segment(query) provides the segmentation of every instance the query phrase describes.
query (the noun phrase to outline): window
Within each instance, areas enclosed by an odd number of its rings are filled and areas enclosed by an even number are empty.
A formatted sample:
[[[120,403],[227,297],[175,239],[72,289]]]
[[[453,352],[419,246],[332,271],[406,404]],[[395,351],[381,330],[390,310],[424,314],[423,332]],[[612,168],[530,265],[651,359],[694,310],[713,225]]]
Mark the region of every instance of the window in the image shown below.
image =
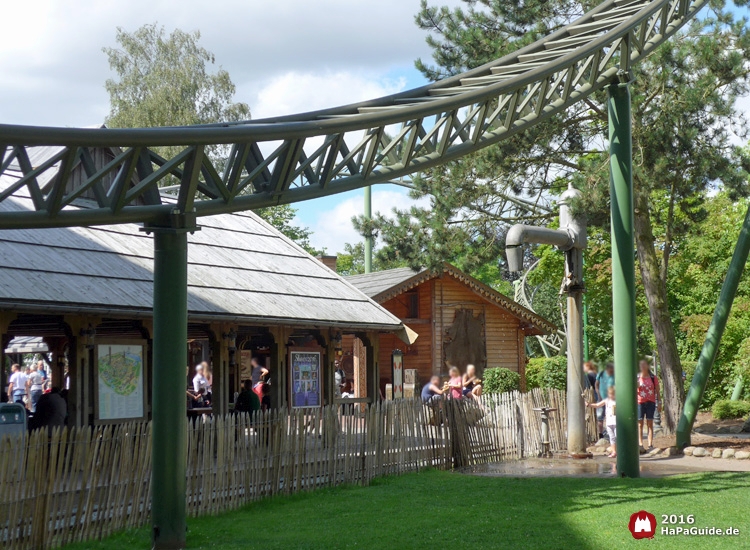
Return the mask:
[[[414,319],[419,318],[419,295],[417,291],[413,292],[406,293],[406,299],[407,313],[406,318]]]

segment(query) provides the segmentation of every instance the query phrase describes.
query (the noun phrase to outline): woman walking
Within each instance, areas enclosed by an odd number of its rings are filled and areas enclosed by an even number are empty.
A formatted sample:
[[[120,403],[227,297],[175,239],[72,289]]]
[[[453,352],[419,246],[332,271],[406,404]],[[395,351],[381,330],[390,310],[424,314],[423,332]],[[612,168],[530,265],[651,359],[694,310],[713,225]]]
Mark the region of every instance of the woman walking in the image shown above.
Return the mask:
[[[659,390],[659,379],[651,372],[649,364],[646,360],[641,360],[639,364],[638,385],[637,401],[638,405],[639,433],[639,443],[642,447],[643,427],[644,419],[647,427],[647,440],[648,448],[651,449],[653,445],[653,424],[654,416],[657,406],[661,412],[661,405],[658,400]]]

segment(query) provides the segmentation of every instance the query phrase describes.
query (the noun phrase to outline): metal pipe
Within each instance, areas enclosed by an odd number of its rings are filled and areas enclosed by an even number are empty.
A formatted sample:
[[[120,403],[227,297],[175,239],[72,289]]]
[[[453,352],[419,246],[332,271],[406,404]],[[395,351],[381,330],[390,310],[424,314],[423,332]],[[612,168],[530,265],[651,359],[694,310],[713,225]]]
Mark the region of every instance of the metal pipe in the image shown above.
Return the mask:
[[[373,241],[373,237],[369,225],[372,219],[372,186],[364,187],[364,217],[368,224],[368,234],[365,238],[364,249],[364,267],[365,273],[371,273],[372,269]]]
[[[151,228],[154,233],[154,321],[152,411],[152,475],[151,480],[152,502],[152,540],[154,549],[185,549],[186,533],[186,424],[184,379],[187,362],[187,236],[186,230],[169,228]]]
[[[506,236],[505,248],[509,271],[514,272],[522,271],[523,267],[523,245],[527,243],[544,244],[552,245],[564,250],[570,249],[575,244],[575,238],[566,231],[520,224],[516,224],[511,227]]]
[[[711,370],[718,352],[720,341],[725,328],[750,250],[750,207],[749,205],[720,294],[714,314],[707,332],[705,340],[687,396],[676,434],[676,442],[678,449],[690,445],[690,436],[695,418],[705,390]]]
[[[634,239],[634,210],[632,176],[632,148],[629,84],[617,81],[608,86],[608,105],[609,123],[612,265],[613,320],[616,398],[617,460],[617,471],[620,476],[639,477],[639,438],[637,433],[636,374],[636,329]]]

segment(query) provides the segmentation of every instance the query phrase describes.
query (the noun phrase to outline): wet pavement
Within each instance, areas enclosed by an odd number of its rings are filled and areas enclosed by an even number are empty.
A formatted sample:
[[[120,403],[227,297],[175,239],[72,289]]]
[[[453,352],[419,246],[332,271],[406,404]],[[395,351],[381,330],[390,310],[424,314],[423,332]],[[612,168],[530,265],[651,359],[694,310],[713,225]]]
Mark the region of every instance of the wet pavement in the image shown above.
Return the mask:
[[[509,477],[617,477],[615,460],[603,457],[597,457],[593,459],[572,459],[561,457],[549,459],[539,459],[535,458],[494,463],[463,469],[462,473],[471,475]],[[656,459],[641,459],[640,466],[642,477],[659,477],[709,471],[737,471],[731,461],[719,459],[711,459],[696,461],[685,459],[690,457],[671,457]]]

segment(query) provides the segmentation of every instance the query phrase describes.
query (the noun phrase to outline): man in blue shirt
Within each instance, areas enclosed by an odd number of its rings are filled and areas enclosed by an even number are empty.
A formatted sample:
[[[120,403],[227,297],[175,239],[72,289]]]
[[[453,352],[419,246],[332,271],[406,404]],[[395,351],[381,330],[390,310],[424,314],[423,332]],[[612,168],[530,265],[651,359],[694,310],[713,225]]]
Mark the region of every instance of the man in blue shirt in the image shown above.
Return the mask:
[[[608,362],[604,370],[599,373],[596,378],[596,385],[595,389],[599,396],[607,396],[609,387],[614,385],[615,381],[614,374],[614,365],[612,362]],[[598,429],[600,437],[604,437],[604,416],[605,412],[603,407],[595,409],[597,410]]]

